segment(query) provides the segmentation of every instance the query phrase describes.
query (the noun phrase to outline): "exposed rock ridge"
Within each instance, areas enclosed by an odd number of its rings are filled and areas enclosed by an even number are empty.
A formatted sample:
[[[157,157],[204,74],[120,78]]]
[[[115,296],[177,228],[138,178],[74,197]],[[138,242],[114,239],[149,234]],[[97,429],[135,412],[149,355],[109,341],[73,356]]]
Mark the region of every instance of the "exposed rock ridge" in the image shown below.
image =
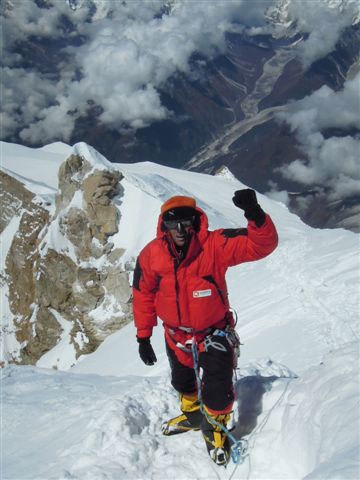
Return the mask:
[[[111,333],[119,329],[131,319],[131,291],[127,272],[121,265],[122,248],[115,248],[108,238],[117,233],[120,219],[119,203],[123,194],[123,189],[120,182],[123,177],[118,170],[94,165],[83,156],[73,154],[59,168],[59,189],[55,203],[55,212],[51,219],[48,211],[33,201],[34,195],[19,182],[4,173],[0,176],[3,185],[1,201],[5,207],[0,220],[2,231],[15,215],[21,215],[18,231],[14,237],[7,256],[5,273],[9,290],[9,305],[13,318],[16,339],[21,347],[17,355],[10,353],[9,361],[20,363],[34,364],[55,347],[68,350],[67,358],[72,359],[66,367],[70,367],[80,355],[92,352]],[[55,355],[52,361],[54,368],[64,368],[61,357]]]

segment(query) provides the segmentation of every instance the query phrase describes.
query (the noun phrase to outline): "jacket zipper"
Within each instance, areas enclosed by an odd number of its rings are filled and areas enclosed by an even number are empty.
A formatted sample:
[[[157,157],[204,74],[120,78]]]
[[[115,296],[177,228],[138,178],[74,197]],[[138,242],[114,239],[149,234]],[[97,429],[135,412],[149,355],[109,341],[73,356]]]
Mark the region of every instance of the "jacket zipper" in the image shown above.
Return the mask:
[[[181,325],[181,316],[180,312],[179,295],[179,285],[177,275],[177,271],[179,264],[177,258],[174,258],[174,266],[175,284],[176,302],[178,317],[179,325]]]
[[[179,325],[181,325],[181,315],[179,299],[179,285],[177,275],[177,270],[179,266],[181,261],[178,255],[173,243],[171,242],[166,238],[167,243],[170,254],[173,258],[174,266],[175,286],[176,304]]]

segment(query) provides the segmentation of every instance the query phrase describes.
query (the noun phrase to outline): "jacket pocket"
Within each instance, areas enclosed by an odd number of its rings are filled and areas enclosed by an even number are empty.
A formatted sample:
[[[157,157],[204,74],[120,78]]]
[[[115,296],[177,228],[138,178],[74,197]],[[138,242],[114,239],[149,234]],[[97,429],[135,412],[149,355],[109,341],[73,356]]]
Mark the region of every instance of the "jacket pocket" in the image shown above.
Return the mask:
[[[225,305],[226,303],[224,296],[224,294],[219,287],[212,275],[209,275],[201,277],[203,278],[215,287],[216,291],[218,294],[223,304]]]
[[[191,325],[194,329],[201,330],[207,328],[216,323],[223,318],[227,310],[227,308],[223,293],[213,279],[209,280],[209,277],[197,277],[196,276],[188,278],[187,297],[189,312],[189,317]]]

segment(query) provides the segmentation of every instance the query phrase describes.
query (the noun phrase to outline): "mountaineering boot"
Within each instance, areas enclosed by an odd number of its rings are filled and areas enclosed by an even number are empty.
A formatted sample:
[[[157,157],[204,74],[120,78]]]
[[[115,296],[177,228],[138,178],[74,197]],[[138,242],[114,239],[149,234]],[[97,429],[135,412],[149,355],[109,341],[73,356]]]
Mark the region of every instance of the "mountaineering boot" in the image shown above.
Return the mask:
[[[221,426],[226,428],[227,424],[230,419],[230,413],[224,414],[214,414],[209,412],[205,407],[206,414],[202,420],[201,427],[202,434],[210,457],[217,465],[226,466],[230,459],[230,443],[227,434],[222,430]]]
[[[189,394],[180,394],[181,405],[181,409],[183,413],[167,421],[162,424],[162,433],[168,436],[186,432],[192,430],[199,430],[201,422],[202,422],[203,416],[200,410],[200,402],[199,404],[197,392]]]

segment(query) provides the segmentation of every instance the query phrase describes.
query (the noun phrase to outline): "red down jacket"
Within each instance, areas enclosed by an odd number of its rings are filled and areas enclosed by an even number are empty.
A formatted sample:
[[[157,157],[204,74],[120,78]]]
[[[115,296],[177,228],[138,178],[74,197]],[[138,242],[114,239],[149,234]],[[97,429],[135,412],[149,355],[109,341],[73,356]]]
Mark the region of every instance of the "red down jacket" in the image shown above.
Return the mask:
[[[270,217],[266,215],[265,223],[260,227],[256,227],[255,222],[249,221],[247,229],[220,229],[213,231],[208,231],[208,220],[206,214],[197,207],[200,217],[200,230],[193,235],[185,258],[179,263],[176,253],[176,249],[169,234],[161,230],[161,215],[159,218],[156,238],[146,245],[139,255],[134,273],[133,292],[133,307],[134,319],[138,338],[150,337],[159,317],[163,322],[168,343],[175,351],[180,361],[191,366],[191,359],[186,360],[185,356],[175,347],[175,343],[185,341],[187,336],[179,327],[188,327],[198,331],[203,331],[211,327],[223,328],[229,315],[229,304],[225,275],[228,267],[263,258],[270,254],[277,246],[278,238],[275,227]]]

